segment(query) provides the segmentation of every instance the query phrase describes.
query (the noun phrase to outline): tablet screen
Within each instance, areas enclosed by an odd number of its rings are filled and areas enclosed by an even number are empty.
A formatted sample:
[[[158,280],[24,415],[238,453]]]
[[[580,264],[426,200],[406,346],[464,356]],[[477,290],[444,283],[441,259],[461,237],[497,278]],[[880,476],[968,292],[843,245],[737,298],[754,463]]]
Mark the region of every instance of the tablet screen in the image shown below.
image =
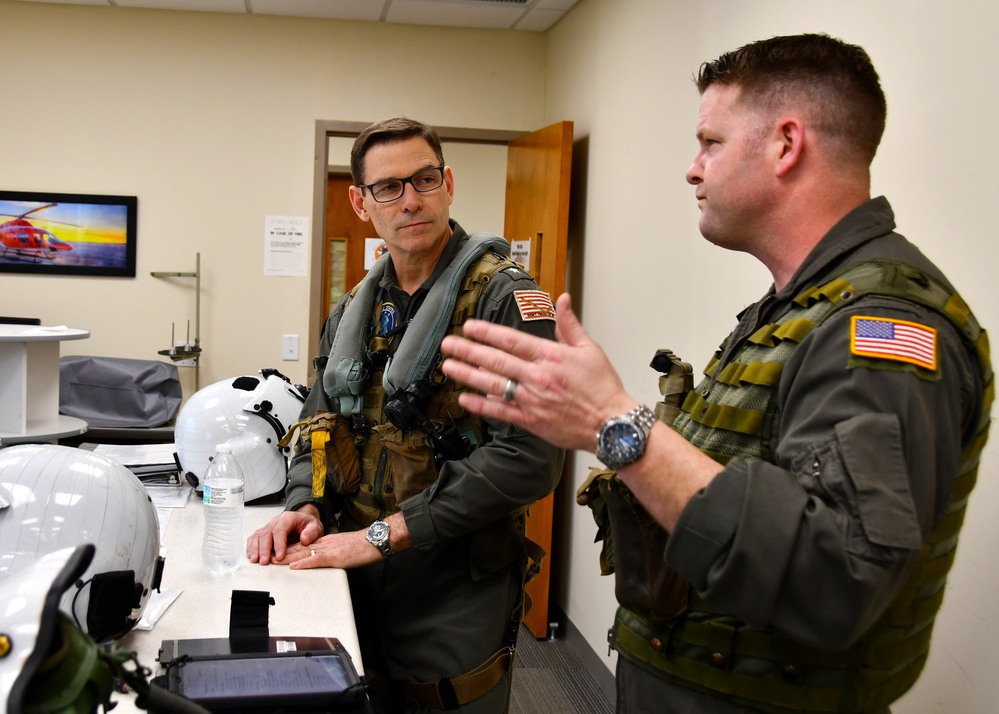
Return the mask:
[[[294,656],[214,659],[190,661],[174,669],[179,691],[186,697],[197,702],[221,708],[227,705],[244,708],[249,701],[258,706],[279,700],[287,704],[298,702],[303,704],[329,702],[334,700],[349,688],[350,684],[341,659],[334,655],[314,655],[310,656]]]

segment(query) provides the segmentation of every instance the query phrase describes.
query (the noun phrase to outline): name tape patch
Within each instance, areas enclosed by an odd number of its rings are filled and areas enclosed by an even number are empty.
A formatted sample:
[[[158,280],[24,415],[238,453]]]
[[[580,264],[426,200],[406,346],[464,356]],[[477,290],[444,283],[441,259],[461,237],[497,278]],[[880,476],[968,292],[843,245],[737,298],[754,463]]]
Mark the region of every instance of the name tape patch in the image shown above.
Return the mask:
[[[914,364],[934,371],[937,366],[937,329],[916,323],[888,318],[865,316],[851,316],[850,350],[853,355],[891,360]]]
[[[514,295],[521,317],[523,321],[546,320],[544,319],[554,320],[556,316],[555,307],[549,294],[540,290],[516,290]]]

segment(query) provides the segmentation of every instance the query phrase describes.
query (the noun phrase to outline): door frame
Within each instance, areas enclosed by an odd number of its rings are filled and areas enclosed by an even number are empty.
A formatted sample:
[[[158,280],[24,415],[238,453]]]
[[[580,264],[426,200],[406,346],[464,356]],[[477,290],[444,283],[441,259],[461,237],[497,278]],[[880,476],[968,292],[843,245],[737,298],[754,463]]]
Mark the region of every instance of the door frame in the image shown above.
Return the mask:
[[[323,264],[325,233],[326,199],[326,186],[329,169],[329,137],[355,138],[371,123],[333,120],[317,120],[315,127],[314,197],[313,204],[308,323],[308,355],[315,356],[318,352],[321,327],[327,316],[318,314],[321,310],[324,268]],[[531,132],[524,131],[434,126],[441,140],[453,142],[506,145],[513,139]],[[310,356],[308,363],[307,383],[312,383],[316,377]]]

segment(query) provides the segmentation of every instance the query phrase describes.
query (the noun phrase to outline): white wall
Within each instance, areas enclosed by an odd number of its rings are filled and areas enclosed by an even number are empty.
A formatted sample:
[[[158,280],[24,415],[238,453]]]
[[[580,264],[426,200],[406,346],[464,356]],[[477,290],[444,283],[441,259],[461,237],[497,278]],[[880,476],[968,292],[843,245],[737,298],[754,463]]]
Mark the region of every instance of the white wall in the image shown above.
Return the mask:
[[[68,345],[63,352],[150,359],[169,346],[172,322],[180,339],[195,316],[193,280],[152,278],[150,271],[190,271],[200,250],[202,266],[201,340],[204,350],[201,385],[275,366],[295,381],[306,382],[308,334],[309,278],[264,276],[264,222],[267,215],[312,216],[315,126],[317,120],[367,121],[402,114],[443,126],[514,130],[539,128],[543,124],[545,36],[541,33],[470,30],[256,16],[0,2],[0,24],[6,37],[25,38],[16,51],[7,45],[0,63],[0,82],[8,101],[0,123],[0,187],[19,190],[138,195],[138,268],[135,280],[0,274],[0,313],[39,316],[46,324],[66,324],[91,330],[91,338]],[[281,361],[281,335],[300,334],[301,358],[296,362]],[[193,393],[193,371],[181,370],[186,397]],[[469,88],[489,85],[488,94],[474,97]],[[448,158],[461,178],[458,156]],[[466,224],[469,231],[498,228]],[[502,207],[504,186],[495,200]]]
[[[993,68],[999,65],[999,6],[989,0],[963,0],[948,4],[920,0],[814,1],[764,0],[736,3],[725,1],[582,0],[548,35],[547,119],[574,119],[577,145],[571,228],[575,257],[571,282],[585,326],[607,350],[633,396],[651,404],[658,396],[656,379],[648,364],[655,349],[666,345],[700,369],[734,322],[735,313],[767,290],[770,276],[747,255],[726,253],[699,237],[693,189],[684,183],[684,173],[696,149],[694,130],[699,98],[691,80],[701,62],[751,41],[778,34],[825,32],[865,46],[880,72],[888,100],[888,130],[873,169],[873,190],[894,203],[900,231],[924,249],[951,277],[987,328],[999,329],[999,303],[993,275],[999,251],[994,240],[999,166],[999,109]],[[999,503],[999,439],[988,448],[937,627],[926,673],[911,692],[892,708],[898,714],[941,712],[991,712],[999,710],[999,687],[994,682],[993,664],[999,659],[999,617],[996,613],[999,567],[993,553],[999,531],[993,513]],[[612,581],[598,577],[593,521],[584,509],[560,505],[571,519],[568,579],[559,595],[569,616],[600,655],[606,654],[606,633],[615,609]],[[578,485],[595,458],[585,455],[564,478]]]

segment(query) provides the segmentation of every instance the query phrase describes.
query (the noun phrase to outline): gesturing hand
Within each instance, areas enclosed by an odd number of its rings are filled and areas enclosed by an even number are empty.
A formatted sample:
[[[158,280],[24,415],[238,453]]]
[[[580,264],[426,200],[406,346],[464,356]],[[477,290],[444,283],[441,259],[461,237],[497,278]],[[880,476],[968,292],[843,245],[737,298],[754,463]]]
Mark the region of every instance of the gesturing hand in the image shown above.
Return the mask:
[[[572,310],[570,297],[567,292],[558,298],[557,305],[556,341],[545,340],[511,328],[478,320],[469,320],[462,326],[465,337],[447,336],[441,345],[447,358],[441,367],[446,375],[482,393],[461,393],[460,404],[473,413],[515,424],[556,445],[566,448],[595,451],[598,427],[609,417],[629,411],[637,404],[624,390],[621,380],[599,345],[590,338]],[[511,396],[509,380],[514,380]]]

